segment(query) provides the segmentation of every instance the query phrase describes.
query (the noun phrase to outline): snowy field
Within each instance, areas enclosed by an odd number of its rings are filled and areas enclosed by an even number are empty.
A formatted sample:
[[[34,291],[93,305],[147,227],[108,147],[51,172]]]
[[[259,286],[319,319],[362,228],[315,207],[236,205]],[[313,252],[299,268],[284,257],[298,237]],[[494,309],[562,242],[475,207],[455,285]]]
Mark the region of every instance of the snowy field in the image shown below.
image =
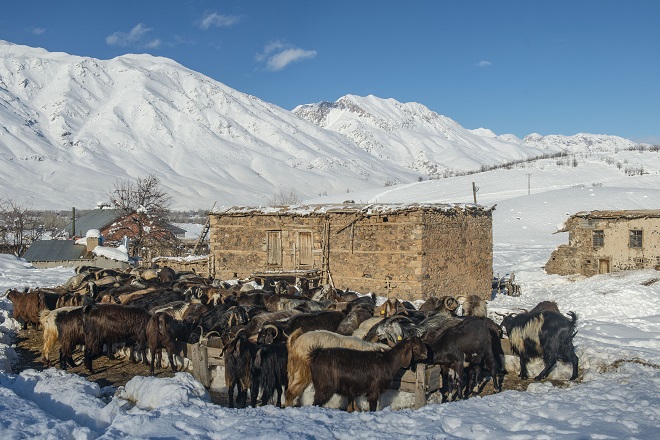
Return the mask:
[[[494,273],[504,274],[514,270],[523,291],[520,297],[499,296],[489,303],[489,312],[504,312],[531,307],[543,300],[555,300],[563,312],[574,311],[579,315],[575,343],[580,361],[580,381],[554,386],[549,382],[531,382],[525,391],[509,391],[454,403],[430,404],[418,410],[384,408],[375,413],[348,413],[334,409],[310,407],[280,409],[270,406],[253,409],[227,409],[212,404],[204,388],[187,373],[178,373],[172,378],[135,377],[120,389],[102,389],[81,377],[52,368],[42,372],[28,370],[16,375],[11,372],[13,338],[19,326],[10,316],[10,303],[2,296],[0,306],[0,439],[25,438],[88,439],[143,438],[184,438],[209,439],[240,438],[295,439],[333,438],[340,439],[459,438],[482,439],[583,439],[660,438],[660,272],[654,270],[630,271],[587,278],[546,275],[542,268],[554,247],[567,241],[567,234],[552,234],[568,215],[582,210],[660,208],[660,179],[657,174],[632,177],[607,173],[593,167],[564,168],[545,176],[542,169],[501,171],[408,186],[407,191],[393,186],[368,195],[354,194],[355,199],[371,197],[372,202],[443,201],[440,190],[451,183],[462,189],[478,178],[484,204],[498,204],[494,213]],[[12,287],[54,286],[65,282],[73,273],[70,269],[38,270],[11,256],[0,255],[0,292]],[[550,377],[562,381],[570,376],[569,369],[561,364]],[[536,185],[528,196],[526,174],[531,172]],[[519,179],[523,189],[513,191],[510,184]],[[530,374],[540,371],[540,365],[534,365]],[[399,199],[386,196],[398,192]]]

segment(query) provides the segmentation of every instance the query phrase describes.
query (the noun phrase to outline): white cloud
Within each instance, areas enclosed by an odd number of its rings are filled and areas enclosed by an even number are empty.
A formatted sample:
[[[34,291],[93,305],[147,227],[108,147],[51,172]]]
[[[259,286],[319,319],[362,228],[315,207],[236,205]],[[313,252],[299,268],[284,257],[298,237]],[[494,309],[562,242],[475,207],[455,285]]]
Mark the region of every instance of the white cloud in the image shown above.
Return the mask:
[[[41,35],[45,33],[46,31],[46,29],[45,28],[37,27],[32,27],[34,28],[30,28],[30,33],[31,33],[35,35]]]
[[[290,45],[280,41],[275,41],[266,45],[263,52],[256,55],[256,60],[260,62],[265,62],[267,70],[272,71],[278,71],[283,69],[289,64],[306,59],[310,59],[316,57],[317,51],[313,50],[304,50]]]
[[[108,45],[125,47],[135,45],[140,45],[146,34],[153,29],[148,28],[141,23],[139,23],[127,33],[123,32],[116,32],[106,37],[106,42]],[[153,44],[156,41],[160,44],[160,40],[156,40],[152,40],[144,45],[144,47],[148,47],[147,45]]]
[[[153,40],[148,42],[141,47],[143,47],[149,49],[156,48],[160,46],[162,42],[161,41],[160,39],[155,39]]]
[[[492,65],[492,62],[486,60],[482,60],[475,65],[478,67],[483,68],[488,67]]]
[[[207,12],[201,20],[198,26],[205,31],[211,27],[229,27],[239,22],[241,17],[236,16],[224,15],[213,12],[212,14]]]

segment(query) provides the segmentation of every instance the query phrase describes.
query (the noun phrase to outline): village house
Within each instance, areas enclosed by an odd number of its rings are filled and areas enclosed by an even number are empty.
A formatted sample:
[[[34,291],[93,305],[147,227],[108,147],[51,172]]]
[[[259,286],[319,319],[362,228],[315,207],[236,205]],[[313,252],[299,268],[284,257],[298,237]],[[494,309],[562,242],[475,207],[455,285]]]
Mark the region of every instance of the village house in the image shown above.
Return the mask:
[[[153,257],[161,255],[173,256],[178,253],[179,237],[185,237],[185,230],[176,226],[167,223],[161,224],[142,212],[133,212],[127,213],[121,210],[110,208],[106,205],[101,205],[95,209],[91,210],[68,225],[65,229],[74,239],[84,237],[88,230],[95,229],[100,231],[105,246],[118,245],[128,238],[130,254],[141,256],[143,261],[150,261]],[[140,249],[135,249],[136,245]]]
[[[346,203],[339,205],[324,205],[268,207],[233,207],[210,212],[210,271],[216,279],[246,278],[256,274],[262,277],[286,273],[319,279],[320,283],[330,283],[339,288],[411,300],[446,295],[476,294],[490,300],[492,275],[492,209],[474,205],[436,204],[368,205]]]
[[[552,254],[545,266],[546,273],[563,275],[580,274],[586,276],[633,269],[656,268],[660,267],[660,210],[618,210],[616,211],[589,211],[576,213],[566,221],[563,228],[556,232],[569,232],[569,243],[558,247]]]
[[[98,230],[89,230],[85,237],[77,240],[37,240],[32,243],[23,256],[23,258],[37,268],[70,267],[92,266],[101,268],[126,269],[135,265],[135,261],[130,259],[125,251],[121,253],[118,249],[106,248],[100,245],[100,234]]]

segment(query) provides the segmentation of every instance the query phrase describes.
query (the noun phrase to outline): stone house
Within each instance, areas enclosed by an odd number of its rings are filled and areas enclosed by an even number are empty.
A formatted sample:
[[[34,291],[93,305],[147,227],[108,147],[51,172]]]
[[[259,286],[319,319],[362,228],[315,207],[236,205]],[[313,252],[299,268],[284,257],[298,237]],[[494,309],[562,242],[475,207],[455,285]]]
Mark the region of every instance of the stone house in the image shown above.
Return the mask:
[[[580,212],[570,217],[559,232],[569,232],[569,243],[558,247],[552,254],[545,266],[546,273],[563,275],[580,274],[587,276],[632,269],[657,268],[660,264],[660,210],[619,210],[615,211],[592,211]]]
[[[216,279],[246,278],[258,273],[263,276],[287,272],[292,273],[318,274],[321,283],[331,283],[338,288],[406,299],[425,299],[431,296],[476,294],[490,300],[492,273],[492,208],[470,205],[436,204],[368,205],[346,203],[339,205],[325,205],[266,207],[261,208],[235,207],[210,212],[210,271]]]

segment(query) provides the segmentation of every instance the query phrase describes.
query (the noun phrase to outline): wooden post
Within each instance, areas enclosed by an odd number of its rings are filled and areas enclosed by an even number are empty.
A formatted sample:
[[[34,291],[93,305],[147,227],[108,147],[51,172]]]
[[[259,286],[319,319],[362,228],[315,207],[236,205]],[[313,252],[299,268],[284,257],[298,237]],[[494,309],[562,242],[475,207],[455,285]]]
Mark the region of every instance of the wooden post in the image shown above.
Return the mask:
[[[424,364],[418,364],[416,370],[416,375],[415,398],[414,409],[418,409],[426,405],[427,401],[426,394],[427,387],[426,380],[426,376],[425,372],[426,368]]]
[[[472,182],[473,194],[474,203],[476,206],[477,202],[477,193],[478,189],[475,183],[476,182]]]
[[[193,368],[193,376],[206,387],[209,388],[211,383],[208,365],[208,354],[206,344],[198,343],[191,346],[191,360]]]

